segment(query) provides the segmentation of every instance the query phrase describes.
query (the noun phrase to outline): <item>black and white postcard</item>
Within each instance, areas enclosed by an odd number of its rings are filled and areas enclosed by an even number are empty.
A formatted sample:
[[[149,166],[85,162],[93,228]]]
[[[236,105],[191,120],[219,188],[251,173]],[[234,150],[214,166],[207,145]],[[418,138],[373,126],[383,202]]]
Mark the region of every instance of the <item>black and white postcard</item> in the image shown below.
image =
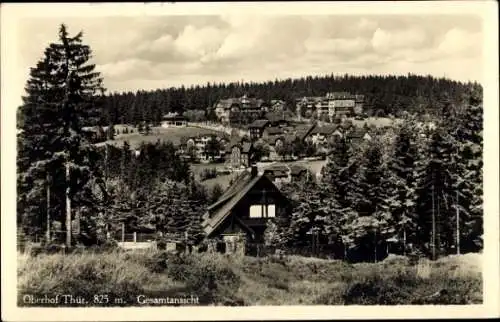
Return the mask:
[[[391,2],[306,2],[31,4],[4,4],[1,11],[2,167],[2,318],[8,321],[157,320],[226,320],[469,317],[499,316],[498,97],[498,5],[495,1]]]

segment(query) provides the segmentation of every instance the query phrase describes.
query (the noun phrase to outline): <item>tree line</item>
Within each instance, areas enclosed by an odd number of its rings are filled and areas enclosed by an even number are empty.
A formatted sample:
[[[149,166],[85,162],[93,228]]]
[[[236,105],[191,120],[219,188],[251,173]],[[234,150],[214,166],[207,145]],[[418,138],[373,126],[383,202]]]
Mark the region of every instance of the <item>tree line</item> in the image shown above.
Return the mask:
[[[323,169],[321,179],[289,184],[283,188],[295,203],[294,212],[289,216],[275,220],[267,234],[268,242],[285,246],[308,245],[312,243],[311,235],[314,231],[323,244],[342,244],[346,252],[340,256],[349,256],[349,250],[373,260],[380,259],[386,250],[388,240],[394,240],[401,253],[416,252],[434,258],[447,254],[482,250],[483,219],[482,194],[482,91],[471,91],[466,104],[456,106],[449,101],[444,102],[439,116],[423,122],[408,114],[402,123],[395,127],[393,132],[375,136],[372,141],[356,147],[348,144],[345,140],[338,140],[327,164]]]
[[[263,99],[268,102],[273,99],[285,100],[287,109],[295,111],[295,100],[307,96],[324,96],[327,92],[338,91],[347,91],[352,93],[365,95],[365,106],[372,114],[382,116],[392,115],[399,116],[403,111],[420,114],[434,113],[441,107],[435,105],[446,95],[455,103],[460,102],[467,91],[480,85],[476,83],[464,83],[444,78],[437,78],[430,76],[421,76],[409,74],[405,76],[355,76],[347,75],[339,76],[331,75],[279,80],[259,83],[255,82],[209,83],[203,86],[198,85],[189,87],[158,89],[151,91],[140,90],[135,92],[114,93],[104,96],[100,120],[100,125],[115,124],[138,124],[143,121],[154,123],[160,123],[162,115],[171,112],[182,113],[193,110],[203,110],[206,115],[201,119],[215,120],[214,107],[218,100],[233,97],[240,97],[244,95]],[[200,115],[192,112],[190,118],[200,119]],[[245,123],[238,119],[239,115],[233,113],[230,118]]]

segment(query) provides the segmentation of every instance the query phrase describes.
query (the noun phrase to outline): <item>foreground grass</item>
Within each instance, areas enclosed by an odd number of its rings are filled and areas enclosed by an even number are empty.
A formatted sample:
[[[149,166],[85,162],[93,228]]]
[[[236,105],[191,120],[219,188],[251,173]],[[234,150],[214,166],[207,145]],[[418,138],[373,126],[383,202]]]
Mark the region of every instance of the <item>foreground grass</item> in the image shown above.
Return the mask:
[[[98,305],[92,301],[95,294],[106,294],[110,299],[108,305],[138,305],[137,296],[142,295],[149,297],[182,297],[197,296],[201,305],[333,305],[356,304],[467,304],[482,302],[482,282],[480,262],[480,255],[474,254],[444,258],[434,262],[422,261],[416,265],[410,265],[406,258],[390,258],[383,262],[374,264],[348,264],[344,262],[291,256],[285,259],[269,258],[234,257],[216,254],[197,254],[181,258],[157,252],[143,253],[110,252],[97,254],[41,255],[36,257],[18,256],[18,304],[24,305],[22,296],[28,294],[39,297],[66,294],[82,296],[88,300],[87,305]],[[120,298],[124,302],[114,303],[113,298]]]

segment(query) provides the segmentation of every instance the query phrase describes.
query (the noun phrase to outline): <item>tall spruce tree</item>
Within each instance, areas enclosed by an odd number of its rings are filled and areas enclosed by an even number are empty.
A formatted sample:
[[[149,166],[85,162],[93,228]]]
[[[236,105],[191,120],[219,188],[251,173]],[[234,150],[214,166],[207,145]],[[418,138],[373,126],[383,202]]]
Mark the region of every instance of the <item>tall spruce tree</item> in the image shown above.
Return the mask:
[[[392,178],[391,183],[394,200],[393,206],[391,210],[393,214],[394,226],[396,233],[403,244],[404,252],[408,243],[413,243],[417,241],[415,233],[416,231],[415,215],[416,197],[416,185],[415,170],[418,158],[416,141],[417,137],[416,129],[414,125],[415,119],[409,118],[403,122],[398,129],[394,143],[394,147],[392,155],[388,161],[389,171],[388,175]]]
[[[20,134],[18,141],[18,221],[26,233],[33,234],[40,230],[40,223],[59,221],[67,224],[71,222],[65,218],[68,212],[79,213],[83,223],[80,227],[92,227],[90,213],[96,213],[97,198],[105,196],[96,187],[102,192],[103,185],[99,171],[95,164],[98,159],[95,151],[82,133],[82,125],[97,124],[99,96],[104,91],[99,73],[94,72],[95,65],[89,63],[92,53],[89,46],[82,44],[82,32],[71,38],[65,26],[61,25],[59,32],[59,42],[51,43],[44,52],[44,56],[30,72],[30,76],[25,87],[26,93],[19,113],[23,120]],[[88,244],[96,241],[95,232],[90,228],[80,232]],[[49,203],[40,193],[48,186],[51,192]],[[50,213],[51,217],[40,221]],[[46,209],[47,205],[52,209]]]
[[[355,157],[351,148],[346,139],[343,138],[336,141],[329,160],[322,170],[322,177],[321,181],[322,189],[326,194],[327,197],[323,201],[327,207],[332,219],[331,222],[336,222],[339,228],[339,233],[345,245],[352,245],[352,240],[350,236],[352,222],[357,217],[357,213],[353,205],[351,196],[352,196],[356,184],[354,180],[356,174],[359,166],[359,160]]]
[[[471,251],[476,251],[482,248],[483,220],[482,181],[483,183],[482,172],[483,165],[482,158],[482,101],[481,92],[477,90],[470,93],[470,97],[465,103],[465,107],[458,112],[456,126],[449,129],[454,148],[450,173],[452,184],[449,191],[450,217],[455,219],[449,221],[449,234],[450,244],[454,244],[454,249],[456,253]]]
[[[365,248],[368,258],[372,258],[376,261],[381,258],[380,247],[385,239],[394,231],[391,209],[393,206],[393,196],[391,192],[391,181],[386,174],[388,174],[386,166],[383,162],[382,150],[380,142],[373,142],[363,153],[359,171],[355,175],[356,183],[353,187],[350,199],[353,207],[356,211],[357,217],[352,223],[351,230],[349,236],[356,248]]]
[[[421,183],[418,189],[418,204],[417,211],[419,214],[418,223],[419,221],[419,240],[428,240],[429,242],[427,249],[433,259],[439,257],[446,244],[446,221],[450,219],[448,217],[449,205],[447,202],[447,195],[452,182],[450,175],[449,168],[452,163],[451,154],[454,153],[452,144],[443,126],[439,126],[431,132],[427,155],[428,159],[424,172]]]

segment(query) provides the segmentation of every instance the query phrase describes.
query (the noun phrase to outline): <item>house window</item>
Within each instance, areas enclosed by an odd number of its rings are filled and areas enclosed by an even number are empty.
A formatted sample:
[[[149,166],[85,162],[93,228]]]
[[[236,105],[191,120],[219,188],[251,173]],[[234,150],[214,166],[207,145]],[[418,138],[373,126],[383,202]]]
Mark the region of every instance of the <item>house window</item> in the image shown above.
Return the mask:
[[[254,205],[250,206],[250,218],[269,218],[274,217],[276,216],[276,212],[275,210],[276,208],[274,204],[270,204],[268,205]]]

